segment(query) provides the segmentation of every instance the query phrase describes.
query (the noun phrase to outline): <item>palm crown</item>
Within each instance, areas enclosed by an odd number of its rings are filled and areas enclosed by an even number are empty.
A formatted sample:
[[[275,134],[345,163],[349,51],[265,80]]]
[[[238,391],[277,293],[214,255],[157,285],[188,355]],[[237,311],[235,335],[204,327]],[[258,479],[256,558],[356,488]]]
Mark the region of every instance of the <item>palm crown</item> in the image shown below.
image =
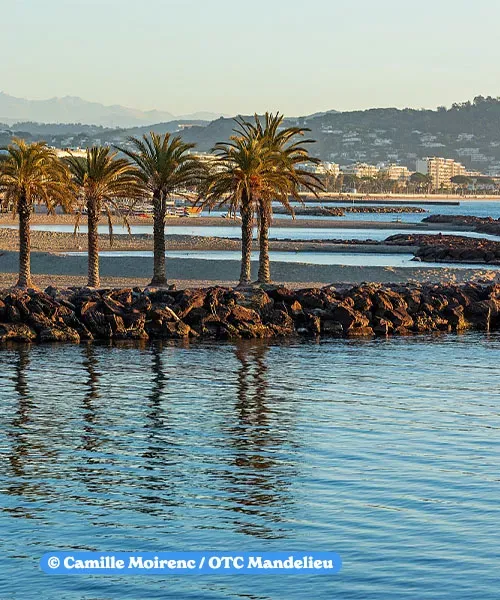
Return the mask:
[[[168,199],[175,193],[183,196],[187,188],[195,186],[199,181],[203,171],[200,161],[189,152],[194,148],[194,144],[185,143],[179,136],[172,137],[168,132],[162,136],[150,131],[149,136],[145,135],[140,139],[129,136],[128,140],[134,149],[121,149],[137,166],[140,178],[143,184],[152,196],[153,211],[154,263],[153,285],[163,285],[167,283],[165,272],[165,236],[164,232]]]
[[[127,138],[135,150],[120,148],[122,152],[132,159],[139,169],[139,175],[145,185],[151,193],[158,192],[165,196],[176,193],[187,187],[194,185],[200,177],[200,164],[190,152],[195,146],[194,144],[186,143],[178,136],[172,137],[168,132],[162,136],[150,131],[149,138],[146,134],[140,139],[132,137]]]
[[[19,214],[19,276],[17,286],[23,288],[32,287],[30,263],[31,252],[30,229],[31,214],[35,203],[42,203],[46,205],[49,213],[54,212],[56,206],[61,205],[67,210],[71,204],[73,198],[71,181],[69,172],[65,165],[58,160],[56,153],[43,142],[32,143],[28,144],[23,140],[14,138],[9,146],[2,149],[7,152],[0,158],[0,192],[3,192],[3,205],[7,207],[12,204],[13,210]]]
[[[66,208],[70,206],[72,198],[70,193],[71,187],[70,177],[66,167],[58,160],[54,151],[43,142],[39,142],[28,144],[25,140],[14,138],[9,146],[2,148],[6,153],[0,163],[0,189],[4,194],[3,204],[8,205],[12,203],[15,211],[19,210],[19,200],[24,199],[30,206],[34,203],[42,203],[46,205],[49,212],[53,211],[58,204]]]
[[[263,124],[258,115],[254,115],[254,122],[242,121],[242,128],[247,136],[259,141],[268,150],[270,159],[274,163],[273,168],[279,172],[285,185],[276,190],[275,197],[271,199],[281,202],[293,215],[293,209],[289,202],[289,197],[300,202],[299,190],[303,188],[315,194],[324,187],[321,180],[314,174],[302,168],[307,164],[318,164],[320,159],[310,156],[306,146],[315,142],[311,139],[303,139],[297,140],[298,136],[302,138],[309,129],[298,127],[283,127],[283,115],[270,113],[265,113]]]
[[[274,193],[285,192],[286,180],[281,172],[274,167],[273,152],[254,137],[244,135],[242,130],[236,130],[237,135],[231,136],[230,141],[216,144],[214,151],[218,159],[213,163],[205,183],[202,187],[203,203],[212,206],[224,203],[233,211],[251,206],[254,210],[259,199],[269,197]]]
[[[117,158],[117,152],[112,152],[109,147],[93,147],[87,149],[85,158],[71,155],[65,159],[71,171],[74,182],[79,190],[78,198],[80,202],[80,208],[87,207],[89,202],[95,202],[98,215],[103,208],[107,213],[111,240],[113,231],[112,220],[112,213],[117,214],[123,218],[128,227],[127,214],[123,209],[125,201],[133,201],[143,196],[144,190],[139,178],[137,170],[133,168],[127,160],[122,158]]]

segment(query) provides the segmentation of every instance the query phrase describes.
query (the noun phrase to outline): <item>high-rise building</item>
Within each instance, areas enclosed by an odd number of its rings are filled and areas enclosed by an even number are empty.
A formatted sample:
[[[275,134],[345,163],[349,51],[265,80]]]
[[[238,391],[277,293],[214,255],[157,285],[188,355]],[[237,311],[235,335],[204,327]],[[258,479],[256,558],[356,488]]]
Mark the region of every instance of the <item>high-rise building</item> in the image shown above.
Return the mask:
[[[431,176],[434,189],[438,189],[442,187],[451,187],[451,178],[458,175],[466,175],[466,168],[460,163],[453,160],[440,157],[430,157],[423,160],[417,160],[416,169],[417,171]]]

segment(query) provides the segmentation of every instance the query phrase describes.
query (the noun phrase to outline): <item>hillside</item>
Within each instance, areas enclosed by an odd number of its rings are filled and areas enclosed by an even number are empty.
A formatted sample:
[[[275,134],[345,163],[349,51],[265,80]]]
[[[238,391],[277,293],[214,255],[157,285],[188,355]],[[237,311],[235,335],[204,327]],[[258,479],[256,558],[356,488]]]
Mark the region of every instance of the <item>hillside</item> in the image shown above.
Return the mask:
[[[414,170],[416,159],[436,155],[459,160],[468,168],[492,174],[500,174],[500,99],[478,97],[471,102],[458,103],[447,109],[443,107],[433,110],[383,108],[360,111],[340,112],[331,111],[314,115],[287,119],[286,124],[299,124],[311,128],[311,137],[318,141],[311,151],[324,160],[333,161],[344,165],[356,162],[397,162]],[[125,129],[95,128],[84,125],[36,125],[25,123],[10,127],[4,125],[4,132],[0,134],[0,143],[6,143],[13,134],[34,139],[43,139],[55,146],[84,146],[96,143],[122,143],[129,134],[137,136],[152,130],[162,133],[178,131],[186,141],[196,143],[199,151],[208,152],[216,142],[227,139],[232,132],[235,122],[231,119],[221,117],[209,123],[202,120],[187,121],[182,119]]]
[[[318,141],[312,151],[322,159],[336,162],[342,165],[358,162],[396,162],[414,169],[416,160],[428,156],[442,156],[459,160],[468,168],[485,172],[491,171],[500,174],[500,100],[478,96],[473,102],[457,103],[448,109],[441,107],[436,110],[423,110],[386,108],[347,112],[331,112],[286,120],[288,125],[299,124],[311,129],[311,137]],[[204,127],[193,128],[181,134],[188,141],[196,143],[201,151],[209,151],[215,142],[226,139],[231,134],[234,123],[231,119],[219,119]]]

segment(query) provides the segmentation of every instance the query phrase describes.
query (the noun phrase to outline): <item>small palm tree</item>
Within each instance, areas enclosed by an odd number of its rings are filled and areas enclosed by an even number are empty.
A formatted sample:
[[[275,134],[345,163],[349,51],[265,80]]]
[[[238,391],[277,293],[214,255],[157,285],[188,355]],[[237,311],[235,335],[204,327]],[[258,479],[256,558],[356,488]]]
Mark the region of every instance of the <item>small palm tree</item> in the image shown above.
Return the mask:
[[[70,175],[67,168],[57,157],[54,151],[43,142],[29,143],[22,139],[14,138],[11,144],[1,150],[6,152],[0,162],[0,191],[4,194],[2,202],[5,207],[12,206],[14,211],[19,215],[19,276],[16,286],[24,289],[32,287],[30,264],[31,241],[30,236],[30,227],[31,217],[35,204],[40,203],[45,204],[49,213],[54,212],[56,206],[61,205],[67,210],[70,206],[72,198],[72,188]]]
[[[202,167],[200,161],[190,153],[196,144],[184,143],[179,136],[173,137],[167,132],[162,136],[150,131],[149,136],[144,135],[142,140],[132,137],[127,138],[135,150],[119,149],[135,162],[138,168],[140,177],[145,187],[152,196],[153,210],[154,261],[152,286],[165,286],[167,282],[165,264],[165,227],[167,204],[174,194],[182,195],[186,189],[196,186],[201,179]]]
[[[127,215],[122,212],[120,202],[139,198],[144,192],[137,172],[126,159],[117,158],[117,152],[111,152],[109,147],[93,147],[87,149],[85,157],[69,156],[66,160],[78,190],[78,196],[80,203],[85,209],[87,213],[88,229],[88,287],[99,287],[100,283],[99,268],[99,249],[98,224],[103,210],[107,213],[111,244],[113,232],[112,217],[113,213],[120,215],[128,228]],[[78,228],[80,211],[75,230]]]
[[[212,163],[200,189],[200,201],[202,205],[210,207],[226,205],[230,213],[240,212],[242,223],[242,256],[239,283],[241,287],[250,284],[251,268],[251,254],[253,238],[254,216],[261,199],[265,198],[270,200],[276,190],[281,189],[285,184],[282,174],[275,167],[272,153],[268,146],[251,131],[244,120],[239,118],[235,119],[238,127],[234,129],[235,135],[231,136],[229,141],[217,143],[213,150],[217,157]]]
[[[268,150],[267,159],[270,163],[269,167],[275,170],[279,176],[269,194],[260,194],[258,201],[259,227],[259,264],[258,283],[270,283],[269,238],[268,234],[272,216],[272,204],[273,200],[279,201],[294,217],[294,212],[290,202],[290,198],[302,202],[299,193],[302,189],[314,193],[317,197],[317,191],[325,189],[322,182],[314,173],[303,168],[310,164],[318,164],[320,160],[309,155],[306,145],[315,142],[309,139],[301,139],[309,129],[298,127],[283,127],[284,115],[266,113],[263,124],[257,114],[254,118],[254,123],[244,122],[243,127],[247,135],[256,139]]]

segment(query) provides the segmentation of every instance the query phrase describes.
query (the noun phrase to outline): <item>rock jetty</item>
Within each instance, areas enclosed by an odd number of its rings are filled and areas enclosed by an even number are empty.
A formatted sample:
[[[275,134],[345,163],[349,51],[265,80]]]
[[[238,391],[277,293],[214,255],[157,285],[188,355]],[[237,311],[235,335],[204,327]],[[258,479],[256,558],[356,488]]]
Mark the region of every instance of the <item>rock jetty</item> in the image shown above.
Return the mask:
[[[491,217],[482,217],[463,215],[432,215],[423,219],[422,222],[433,223],[451,224],[467,228],[477,232],[495,235],[500,235],[500,219],[495,219]]]
[[[142,289],[103,289],[73,288],[61,290],[50,287],[43,291],[6,290],[0,293],[0,343],[13,341],[47,343],[98,340],[212,339],[217,340],[307,336],[364,337],[471,330],[496,330],[500,329],[500,285],[395,285],[363,284],[352,287],[328,287],[293,290],[282,287],[242,290],[218,287],[186,290]]]
[[[427,213],[428,211],[420,207],[408,206],[355,206],[341,207],[311,206],[298,207],[294,209],[295,216],[308,216],[343,217],[347,213],[388,214],[395,214],[412,213],[416,214]],[[284,207],[279,206],[273,209],[274,214],[289,214],[289,211]]]
[[[471,264],[500,265],[500,242],[482,238],[474,238],[465,236],[447,235],[410,234],[406,235],[397,234],[386,238],[385,243],[389,245],[419,247],[415,254],[416,259],[426,262],[437,262]]]

